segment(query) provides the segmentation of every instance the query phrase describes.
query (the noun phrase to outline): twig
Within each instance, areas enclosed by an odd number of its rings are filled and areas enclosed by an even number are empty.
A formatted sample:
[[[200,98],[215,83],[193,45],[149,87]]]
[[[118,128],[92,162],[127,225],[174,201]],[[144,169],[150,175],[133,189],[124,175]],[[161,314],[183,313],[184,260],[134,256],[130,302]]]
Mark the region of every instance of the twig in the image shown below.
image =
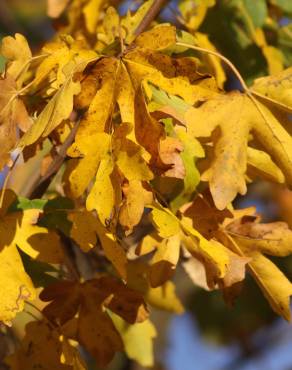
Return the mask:
[[[4,200],[4,197],[6,189],[9,179],[16,164],[19,158],[20,154],[18,154],[14,160],[12,165],[9,169],[5,179],[1,190],[0,201],[0,209],[2,208]]]
[[[73,142],[79,125],[79,120],[73,128],[63,144],[62,145],[57,155],[48,168],[46,172],[43,176],[39,176],[32,184],[30,188],[25,195],[27,197],[32,199],[37,198],[41,198],[47,189],[50,184],[52,177],[58,172],[62,165],[66,157],[67,150]]]
[[[249,89],[245,82],[240,73],[230,60],[225,57],[219,53],[211,50],[192,45],[187,43],[177,42],[176,44],[180,46],[186,47],[203,53],[210,54],[216,56],[229,66],[234,73],[238,79],[242,86],[242,89],[252,102],[263,119],[266,123],[269,129],[277,141],[278,141],[279,145],[283,147],[283,144],[281,140],[273,134],[273,130],[266,116],[266,115],[262,109],[259,102],[257,101],[253,95],[254,93],[253,91]],[[262,96],[262,98],[267,98],[263,96]]]
[[[176,45],[182,46],[191,49],[207,54],[213,55],[217,57],[222,60],[225,64],[229,66],[229,67],[234,73],[238,79],[241,84],[242,88],[245,92],[250,93],[250,91],[248,87],[242,77],[240,73],[231,61],[225,57],[221,54],[217,52],[207,49],[197,46],[186,43],[181,42],[177,42]]]
[[[72,279],[78,281],[80,280],[80,275],[78,267],[76,263],[76,261],[75,256],[70,238],[62,234],[61,235],[62,247],[64,254],[64,263],[68,270],[69,274],[70,274]]]
[[[137,36],[146,30],[151,23],[156,17],[159,13],[166,2],[168,0],[154,0],[153,4],[152,5],[134,32],[135,36]]]

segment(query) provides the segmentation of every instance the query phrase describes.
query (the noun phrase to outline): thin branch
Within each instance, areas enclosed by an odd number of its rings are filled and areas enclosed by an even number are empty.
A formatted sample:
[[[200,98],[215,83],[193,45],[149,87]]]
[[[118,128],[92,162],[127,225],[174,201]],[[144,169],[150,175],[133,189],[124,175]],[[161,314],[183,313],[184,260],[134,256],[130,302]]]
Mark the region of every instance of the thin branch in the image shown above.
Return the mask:
[[[71,239],[65,235],[61,234],[60,236],[62,241],[62,247],[64,255],[64,263],[67,268],[70,275],[71,279],[78,281],[80,280],[80,275],[78,267],[76,263],[75,255],[72,246]]]
[[[167,1],[168,0],[154,0],[153,4],[152,5],[134,32],[135,36],[137,36],[145,31],[160,12],[162,8]]]
[[[0,202],[0,209],[1,209],[3,205],[4,197],[8,182],[14,168],[19,158],[20,154],[18,154],[14,160],[12,165],[9,169],[4,181],[3,185],[1,189]]]
[[[238,79],[242,86],[242,88],[245,92],[250,93],[250,91],[248,87],[242,77],[240,73],[231,61],[219,53],[214,51],[196,46],[186,43],[181,42],[177,42],[176,45],[182,46],[191,49],[204,53],[216,56],[217,57],[222,60],[225,64],[229,66],[229,67],[234,73]]]
[[[75,125],[66,139],[60,148],[58,153],[48,168],[46,172],[43,176],[39,176],[32,184],[25,195],[27,197],[32,198],[41,198],[47,189],[54,175],[58,172],[62,165],[66,157],[66,153],[68,148],[70,147],[73,142],[79,125],[79,120]]]
[[[252,90],[250,90],[244,81],[240,73],[231,61],[230,61],[225,57],[219,53],[211,50],[192,45],[187,43],[177,42],[176,44],[180,46],[186,47],[191,49],[216,56],[226,63],[229,66],[236,76],[241,84],[243,90],[252,102],[263,119],[272,133],[273,135],[273,130],[270,124],[269,125],[269,121],[261,107],[259,102],[257,101],[253,95],[254,93]],[[279,142],[279,145],[283,147],[283,143],[274,135],[275,139]],[[255,93],[256,95],[260,95],[256,93]]]

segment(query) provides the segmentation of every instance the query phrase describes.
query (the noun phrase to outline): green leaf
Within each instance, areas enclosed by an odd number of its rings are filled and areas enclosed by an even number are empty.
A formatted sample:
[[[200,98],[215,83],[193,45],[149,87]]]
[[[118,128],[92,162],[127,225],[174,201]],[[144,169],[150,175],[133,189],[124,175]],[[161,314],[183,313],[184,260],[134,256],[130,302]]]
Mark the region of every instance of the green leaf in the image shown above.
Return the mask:
[[[188,104],[182,99],[176,96],[168,94],[164,91],[160,89],[153,85],[153,84],[149,83],[148,85],[149,85],[152,95],[152,101],[156,104],[150,106],[151,110],[155,110],[158,106],[169,106],[173,108],[175,108],[176,112],[177,112],[183,116],[183,115],[189,108],[189,104]]]
[[[19,196],[11,205],[9,208],[8,212],[14,212],[22,210],[22,211],[30,209],[37,209],[45,211],[54,210],[74,209],[74,205],[73,201],[68,198],[62,197],[57,197],[53,199],[47,200],[49,199],[33,199],[33,200],[23,197]]]
[[[43,262],[37,261],[31,258],[26,254],[19,249],[19,253],[20,253],[23,264],[26,271],[29,275],[32,280],[34,285],[36,288],[41,287],[45,287],[58,281],[59,272],[56,268],[49,264]],[[55,276],[51,275],[55,273]]]
[[[292,1],[290,0],[271,0],[271,4],[272,2],[275,6],[276,5],[282,9],[285,13],[292,14]]]
[[[48,201],[44,199],[35,199],[31,200],[24,197],[18,197],[16,201],[12,203],[13,204],[9,207],[8,212],[25,211],[23,210],[36,209],[43,210]]]
[[[267,9],[267,5],[265,0],[255,0],[257,1],[251,0],[243,0],[243,3],[252,20],[255,27],[261,27],[263,26],[268,15]]]
[[[184,146],[184,150],[181,154],[186,173],[184,180],[183,179],[184,185],[182,190],[171,202],[171,207],[174,213],[184,204],[190,201],[191,197],[200,181],[200,174],[196,166],[196,159],[204,157],[204,151],[199,141],[186,133],[182,130],[178,132],[178,137],[182,142]]]

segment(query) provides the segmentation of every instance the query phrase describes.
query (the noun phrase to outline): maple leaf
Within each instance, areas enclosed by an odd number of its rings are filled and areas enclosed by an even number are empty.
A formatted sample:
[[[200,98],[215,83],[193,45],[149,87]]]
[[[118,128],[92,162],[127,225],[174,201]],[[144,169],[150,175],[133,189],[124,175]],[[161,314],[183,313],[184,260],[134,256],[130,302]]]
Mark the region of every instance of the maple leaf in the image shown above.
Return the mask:
[[[50,76],[57,80],[50,86],[55,89],[58,89],[45,107],[39,115],[34,123],[21,139],[17,145],[21,148],[32,144],[42,137],[46,137],[66,119],[69,117],[73,109],[73,97],[80,92],[80,85],[78,81],[74,81],[74,75],[83,71],[83,70],[89,62],[97,58],[96,53],[85,48],[82,42],[76,42],[69,36],[54,43],[45,46],[43,50],[47,55],[41,63],[36,72],[35,78],[32,82],[36,88],[39,85]]]
[[[77,211],[68,213],[68,220],[72,222],[72,226],[70,231],[70,235],[80,247],[83,251],[87,252],[96,245],[99,239],[105,255],[115,268],[123,279],[127,280],[127,269],[126,271],[127,259],[126,254],[121,245],[117,241],[116,237],[103,226],[98,219],[95,218],[92,213],[84,211],[80,212]]]
[[[181,241],[178,234],[163,239],[154,234],[145,236],[142,241],[136,250],[136,253],[140,256],[156,251],[150,263],[150,268],[148,272],[149,280],[151,286],[155,288],[162,285],[173,276],[177,264],[179,259],[180,249],[180,245]]]
[[[175,236],[179,239],[174,238],[175,243],[170,244],[173,248],[162,248],[160,252],[158,247],[158,251],[157,260],[154,256],[154,262],[158,261],[158,266],[154,265],[152,280],[155,283],[161,283],[165,280],[161,280],[161,271],[167,271],[167,276],[173,273],[174,263],[178,258],[179,249],[182,244],[189,252],[204,263],[206,269],[208,284],[211,288],[215,287],[217,283],[226,286],[232,285],[236,282],[243,280],[244,276],[244,267],[247,263],[247,259],[243,258],[232,252],[221,243],[214,238],[208,240],[193,227],[191,218],[185,216],[180,220],[168,210],[162,207],[153,207],[151,214],[153,223],[157,230],[159,236],[164,239],[169,239]],[[146,245],[146,251],[150,247]]]
[[[227,94],[220,94],[203,102],[198,108],[179,105],[179,110],[176,111],[176,103],[171,97],[167,100],[171,109],[162,108],[162,112],[166,112],[187,126],[188,135],[198,138],[211,138],[213,146],[213,153],[207,169],[202,176],[202,180],[208,181],[215,204],[218,209],[224,209],[235,197],[237,193],[246,194],[246,182],[245,178],[248,162],[248,151],[251,165],[255,162],[255,156],[258,162],[260,154],[270,177],[282,181],[279,169],[283,172],[287,183],[291,185],[292,138],[270,109],[259,101],[248,95],[237,92],[232,92]],[[264,147],[266,154],[255,153],[252,149],[248,149],[248,143],[252,136]],[[271,162],[269,155],[275,163]]]
[[[200,107],[191,109],[186,115],[187,125],[192,133],[197,137],[209,137],[216,127],[220,127],[220,131],[214,139],[214,159],[210,167],[203,175],[202,179],[209,181],[211,191],[217,208],[224,209],[235,197],[237,193],[246,194],[245,174],[247,165],[247,147],[250,131],[262,145],[282,171],[284,174],[287,182],[291,183],[292,140],[289,134],[269,109],[258,101],[251,100],[250,97],[238,93],[234,93],[223,96],[219,96],[218,99],[209,100]],[[216,115],[210,117],[210,113],[216,111]],[[208,127],[204,123],[208,116]]]
[[[16,314],[24,309],[24,302],[27,300],[33,300],[36,295],[34,287],[30,278],[25,271],[18,251],[15,245],[1,248],[0,257],[1,255],[0,262],[1,273],[4,276],[1,278],[0,291],[2,298],[0,306],[0,320],[9,326],[16,315]]]
[[[63,259],[63,254],[62,245],[59,237],[56,232],[47,229],[36,225],[41,211],[40,209],[15,210],[11,211],[9,208],[15,200],[15,195],[11,190],[6,190],[4,197],[4,203],[1,210],[1,221],[0,226],[3,231],[0,240],[0,247],[2,248],[16,245],[32,258],[45,262],[52,263],[60,263]]]
[[[239,214],[237,218],[235,211],[236,219],[225,222],[225,228],[219,231],[219,238],[235,252],[242,256],[251,258],[250,262],[248,262],[249,270],[258,284],[263,293],[276,313],[282,316],[287,320],[290,320],[290,295],[292,295],[292,284],[278,268],[275,264],[268,259],[265,255],[278,256],[286,256],[291,254],[291,244],[292,232],[284,222],[276,222],[268,224],[263,224],[259,223],[260,219],[254,216],[243,216]]]
[[[38,117],[34,123],[28,131],[24,135],[19,142],[18,145],[21,148],[28,145],[32,144],[41,137],[46,137],[66,119],[69,117],[73,109],[73,99],[74,95],[78,94],[80,90],[79,84],[74,82],[70,77],[49,102],[45,108]]]
[[[59,339],[60,334],[57,329],[53,329],[51,325],[43,321],[32,321],[27,324],[25,330],[25,336],[20,347],[13,355],[9,356],[6,360],[12,370],[30,370],[34,368],[45,370],[53,369],[60,370],[70,370],[72,367],[61,363],[60,359],[62,352],[62,344]]]
[[[63,259],[63,255],[61,243],[58,236],[55,232],[46,230],[48,229],[35,225],[39,215],[40,211],[35,209],[24,211],[9,212],[9,207],[15,199],[14,192],[6,191],[0,214],[0,257],[1,270],[4,274],[1,280],[0,290],[3,297],[0,309],[0,320],[4,322],[8,323],[15,317],[16,313],[23,310],[25,300],[33,299],[35,295],[35,290],[33,285],[29,276],[25,271],[17,248],[18,247],[32,258],[51,263],[60,263]]]
[[[4,37],[2,41],[1,46],[0,54],[6,58],[8,62],[6,68],[6,73],[13,78],[14,78],[17,83],[17,88],[20,88],[22,85],[27,71],[29,67],[29,63],[32,58],[32,54],[27,41],[23,35],[16,33],[14,38],[10,36]]]
[[[252,209],[234,211],[231,203],[238,194],[245,194],[248,183],[258,178],[282,184],[292,184],[292,141],[288,124],[291,111],[291,68],[282,72],[284,61],[281,50],[268,44],[263,28],[268,26],[276,45],[281,36],[274,33],[278,25],[265,25],[265,19],[277,20],[283,8],[273,4],[273,15],[262,0],[254,6],[245,1],[215,4],[215,0],[201,1],[181,0],[178,4],[180,12],[177,19],[189,32],[182,31],[169,24],[157,24],[153,18],[162,2],[146,1],[135,11],[120,17],[118,10],[119,0],[48,0],[49,15],[56,18],[62,14],[54,40],[45,44],[40,53],[33,57],[25,38],[19,34],[3,39],[1,51],[8,62],[0,86],[3,91],[0,95],[0,167],[10,162],[10,152],[17,147],[23,152],[24,167],[33,173],[42,161],[41,180],[35,182],[35,173],[28,182],[34,182],[28,192],[44,195],[43,199],[16,198],[13,193],[6,190],[0,216],[0,271],[3,275],[0,290],[4,298],[0,308],[0,320],[9,323],[35,293],[30,277],[35,281],[34,268],[48,272],[48,263],[64,265],[64,276],[51,266],[56,284],[48,285],[48,279],[37,286],[46,286],[39,297],[48,304],[42,311],[46,320],[28,325],[22,347],[8,361],[12,369],[47,368],[85,370],[78,345],[96,359],[98,366],[106,366],[118,351],[124,350],[128,357],[145,366],[153,366],[153,340],[157,332],[149,319],[148,304],[154,308],[180,314],[184,309],[172,281],[177,265],[182,264],[194,283],[208,290],[220,289],[226,302],[233,304],[247,272],[252,274],[275,312],[288,320],[291,283],[266,256],[285,256],[291,254],[291,232],[284,223],[262,224]],[[216,38],[208,25],[210,16],[223,8],[233,15],[230,26],[241,49],[255,48],[269,71],[277,74],[257,80],[249,89],[231,62],[216,52],[223,48],[221,43],[212,43]],[[223,61],[234,71],[245,92],[224,92],[225,72],[221,65]],[[59,237],[54,228],[67,240],[65,259]],[[63,208],[63,200],[59,193],[75,200]],[[23,251],[24,269],[17,247]],[[48,207],[51,200],[57,207]],[[257,73],[255,63],[251,73]],[[89,262],[84,271],[83,261]]]
[[[122,204],[119,210],[119,220],[120,224],[124,227],[127,233],[131,233],[134,227],[138,224],[141,219],[144,212],[145,206],[152,203],[153,197],[152,191],[148,189],[141,181],[133,180],[127,183],[123,184],[123,193],[124,199]]]
[[[42,59],[35,72],[35,75],[32,83],[34,88],[40,87],[43,82],[47,79],[53,80],[50,84],[50,89],[56,90],[69,78],[76,72],[82,72],[87,65],[88,61],[95,60],[98,56],[96,52],[88,48],[86,41],[82,38],[76,40],[69,35],[60,35],[54,42],[50,42],[44,45],[41,55]]]
[[[111,320],[109,314],[103,309],[106,308],[120,316],[129,323],[142,322],[147,318],[148,312],[142,297],[139,293],[127,287],[113,278],[107,277],[90,280],[82,284],[75,282],[64,281],[48,287],[41,293],[40,298],[45,301],[53,301],[43,309],[43,313],[51,320],[63,324],[74,318],[77,312],[79,313],[76,331],[76,337],[80,342],[96,359],[101,366],[105,366],[113,357],[116,351],[122,350],[123,346],[122,341]]]
[[[176,62],[166,55],[157,53],[158,45],[154,44],[151,36],[153,32],[164,40],[167,45],[175,43],[175,28],[166,25],[150,31],[143,34],[143,40],[138,36],[135,40],[135,50],[130,50],[120,57],[112,57],[102,58],[84,71],[84,77],[81,83],[81,94],[77,96],[76,103],[78,107],[87,110],[84,117],[81,121],[76,135],[75,142],[67,153],[74,157],[83,156],[78,161],[74,160],[67,168],[65,177],[66,185],[70,195],[77,197],[83,194],[90,182],[95,181],[87,199],[87,210],[95,209],[104,224],[106,219],[111,219],[112,212],[115,205],[115,200],[121,197],[113,192],[112,175],[116,176],[117,168],[129,183],[133,180],[142,181],[150,181],[153,176],[148,166],[154,171],[165,172],[165,176],[174,176],[182,178],[184,173],[184,167],[180,156],[181,144],[176,140],[164,137],[163,126],[152,117],[148,112],[142,85],[146,80],[154,82],[168,92],[176,93],[190,102],[194,102],[201,96],[205,97],[210,94],[201,82],[191,84],[188,80],[187,73],[193,65],[188,58]],[[105,155],[107,159],[93,157],[108,141],[108,146]],[[134,220],[125,221],[123,216],[123,222],[130,231],[139,221],[138,215]],[[115,109],[117,105],[122,123],[119,127],[115,125]],[[104,140],[101,146],[97,148],[90,136],[100,140],[103,134]],[[147,150],[151,156],[150,161],[146,162]],[[84,165],[90,156],[90,167]],[[101,199],[106,200],[100,208]],[[137,205],[137,209],[141,209],[141,205]],[[105,133],[110,136],[105,139]],[[145,125],[145,118],[149,123]],[[94,81],[99,81],[98,86]]]
[[[291,97],[292,81],[292,67],[291,67],[279,73],[271,76],[256,79],[252,87],[253,93],[257,95],[261,98],[271,103],[281,107],[290,113],[292,112],[292,101]]]

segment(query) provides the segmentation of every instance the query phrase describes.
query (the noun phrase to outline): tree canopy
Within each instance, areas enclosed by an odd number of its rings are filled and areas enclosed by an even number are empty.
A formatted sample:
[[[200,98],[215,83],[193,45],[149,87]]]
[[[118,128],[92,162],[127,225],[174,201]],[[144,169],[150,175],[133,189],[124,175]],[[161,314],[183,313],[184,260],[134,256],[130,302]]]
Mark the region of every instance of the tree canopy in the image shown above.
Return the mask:
[[[153,366],[153,340],[158,335],[151,319],[151,308],[181,314],[184,308],[173,280],[177,265],[182,266],[195,284],[208,290],[220,290],[227,304],[232,305],[240,293],[247,273],[253,277],[275,313],[290,321],[289,304],[292,286],[272,258],[292,255],[292,232],[284,221],[263,223],[255,208],[236,209],[233,203],[237,196],[246,194],[248,184],[259,179],[276,183],[288,188],[292,186],[292,148],[291,125],[292,101],[292,28],[286,20],[292,15],[292,2],[288,0],[253,1],[247,0],[182,0],[170,6],[167,1],[147,0],[125,14],[125,3],[114,0],[48,0],[48,15],[54,19],[57,34],[39,50],[33,50],[24,36],[18,33],[2,39],[1,53],[6,62],[0,81],[0,168],[8,173],[0,191],[0,321],[11,327],[17,314],[26,309],[32,310],[22,343],[6,361],[12,370],[50,369],[83,370],[87,369],[81,348],[93,356],[99,366],[105,367],[119,350],[144,366]],[[169,9],[169,18],[160,11]]]

